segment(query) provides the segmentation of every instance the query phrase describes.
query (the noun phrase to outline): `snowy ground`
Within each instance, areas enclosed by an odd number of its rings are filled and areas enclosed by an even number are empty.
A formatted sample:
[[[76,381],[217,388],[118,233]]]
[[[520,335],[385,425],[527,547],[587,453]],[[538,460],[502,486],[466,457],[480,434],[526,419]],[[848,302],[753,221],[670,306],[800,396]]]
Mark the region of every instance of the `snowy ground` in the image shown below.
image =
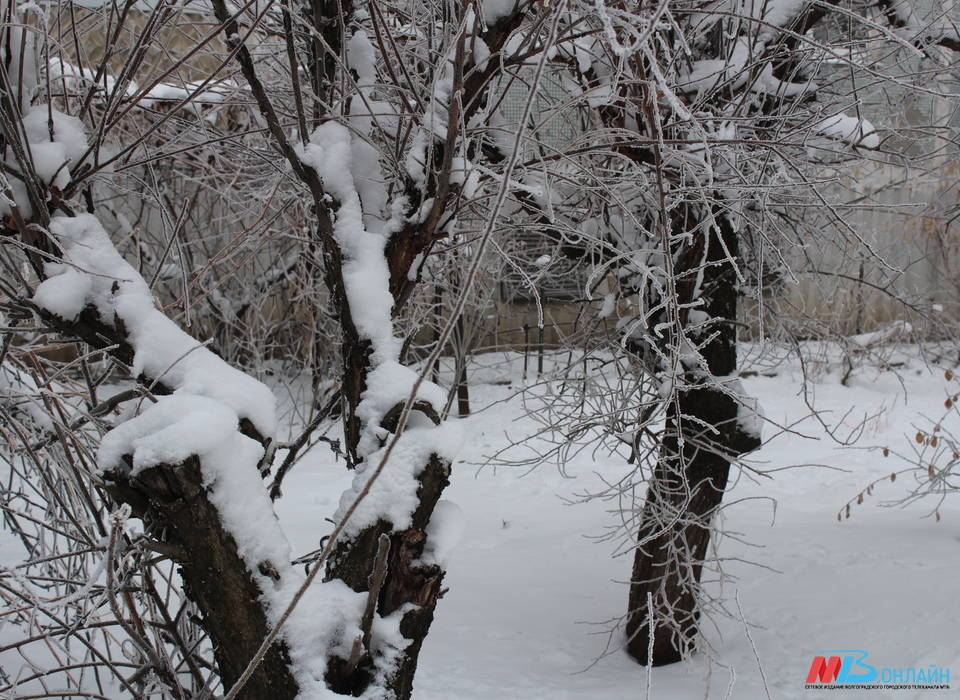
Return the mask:
[[[941,370],[928,370],[911,350],[898,375],[872,368],[860,368],[844,388],[839,364],[809,365],[816,378],[806,386],[826,423],[845,435],[868,417],[857,447],[844,449],[828,438],[822,425],[807,415],[798,363],[748,365],[762,374],[743,379],[770,419],[795,431],[772,438],[753,459],[763,469],[810,465],[775,472],[773,479],[740,478],[727,498],[724,527],[731,535],[719,546],[729,578],[721,590],[734,614],[706,627],[711,650],[684,663],[653,670],[652,679],[619,649],[620,637],[609,635],[610,623],[625,612],[630,554],[613,557],[617,542],[597,540],[617,521],[613,503],[597,501],[568,505],[568,501],[624,474],[627,467],[620,458],[593,459],[589,450],[567,464],[565,477],[551,464],[532,470],[476,468],[485,456],[536,428],[517,399],[506,400],[521,386],[519,359],[490,354],[477,359],[471,369],[473,408],[488,406],[465,421],[467,439],[446,496],[461,506],[466,519],[464,537],[450,559],[446,593],[422,652],[414,700],[644,699],[670,700],[713,698],[755,699],[772,698],[838,698],[837,692],[803,689],[813,654],[827,650],[863,649],[877,667],[949,666],[954,674],[952,691],[846,691],[841,696],[903,699],[960,696],[960,610],[956,591],[960,572],[960,494],[940,506],[941,522],[929,516],[934,504],[930,499],[906,508],[880,508],[881,503],[907,494],[910,475],[882,484],[840,524],[836,512],[870,482],[906,465],[895,456],[882,457],[881,447],[908,452],[922,415],[939,419],[948,388]],[[350,476],[322,442],[302,459],[286,481],[278,512],[297,554],[315,550]],[[15,541],[4,534],[0,541],[7,562],[14,557]],[[749,625],[757,656],[737,612],[737,598]],[[21,660],[8,653],[0,659],[12,671]],[[16,628],[0,628],[0,643],[9,641]]]
[[[905,494],[911,478],[884,483],[841,524],[835,513],[870,481],[905,465],[880,453],[882,445],[907,451],[921,414],[939,418],[947,388],[941,371],[930,372],[915,360],[900,371],[908,393],[893,372],[862,368],[844,388],[835,366],[809,387],[827,422],[845,431],[871,415],[857,449],[840,449],[812,418],[770,441],[753,459],[767,468],[804,464],[826,465],[785,470],[760,483],[742,477],[728,498],[725,528],[744,535],[750,546],[728,537],[720,547],[721,556],[748,559],[762,567],[730,560],[725,569],[739,580],[723,586],[736,616],[738,597],[759,657],[759,665],[741,620],[721,618],[706,632],[714,653],[652,671],[650,697],[666,700],[693,698],[766,698],[760,664],[772,698],[836,697],[836,692],[803,689],[813,655],[824,650],[863,649],[878,667],[940,666],[953,668],[953,691],[896,690],[889,697],[906,698],[955,695],[960,684],[960,615],[955,591],[960,572],[960,495],[941,506],[941,522],[929,517],[931,500],[906,508],[883,508],[877,504]],[[471,466],[532,425],[525,422],[519,402],[513,400],[482,411],[466,420],[467,441],[446,497],[461,505],[466,517],[465,535],[449,563],[448,589],[424,648],[416,685],[415,700],[533,700],[646,698],[647,672],[615,648],[606,656],[608,622],[624,613],[630,556],[611,557],[615,543],[595,541],[616,518],[601,501],[566,506],[565,499],[599,487],[599,475],[618,479],[626,467],[622,460],[593,461],[587,453],[566,466],[568,479],[548,465],[529,473]],[[317,473],[337,470],[320,445],[292,473],[279,510],[298,551],[314,549],[318,514],[332,512],[338,492],[318,487]],[[775,377],[756,376],[743,381],[771,419],[786,425],[807,416],[798,364],[777,367]],[[519,371],[490,356],[480,359],[473,378],[492,383],[472,386],[473,406],[485,406],[510,395]],[[887,697],[884,691],[843,691],[842,696]]]

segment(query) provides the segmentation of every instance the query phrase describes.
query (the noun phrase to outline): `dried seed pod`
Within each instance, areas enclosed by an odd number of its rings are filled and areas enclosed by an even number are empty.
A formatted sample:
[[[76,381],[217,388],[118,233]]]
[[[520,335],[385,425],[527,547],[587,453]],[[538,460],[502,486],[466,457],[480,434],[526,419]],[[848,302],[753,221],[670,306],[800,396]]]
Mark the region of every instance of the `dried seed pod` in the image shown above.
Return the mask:
[[[934,436],[930,438],[929,443],[932,447],[937,447],[938,443],[938,439],[937,436]]]
[[[940,522],[941,518],[941,515],[938,509],[935,513],[935,518],[937,522]]]
[[[931,479],[933,479],[935,475],[935,470],[933,464],[929,464],[927,469],[928,477]]]
[[[922,432],[918,431],[916,434],[915,439],[916,443],[921,444],[924,442],[925,438],[924,434]]]
[[[888,457],[890,453],[889,449],[886,447],[884,447],[882,451],[882,453],[884,457]]]
[[[953,407],[953,402],[952,397],[948,397],[945,401],[944,404],[945,408],[949,409]]]
[[[838,522],[842,522],[842,518],[841,513],[838,512],[836,517]]]
[[[951,381],[954,377],[954,373],[949,369],[948,369],[944,372],[944,376],[947,381]]]
[[[858,493],[857,502],[858,505],[863,503],[863,495],[862,491],[859,495]]]
[[[891,482],[894,482],[896,479],[896,473],[891,473],[890,478]]]
[[[848,518],[850,517],[850,506],[848,503],[845,508],[845,517]]]

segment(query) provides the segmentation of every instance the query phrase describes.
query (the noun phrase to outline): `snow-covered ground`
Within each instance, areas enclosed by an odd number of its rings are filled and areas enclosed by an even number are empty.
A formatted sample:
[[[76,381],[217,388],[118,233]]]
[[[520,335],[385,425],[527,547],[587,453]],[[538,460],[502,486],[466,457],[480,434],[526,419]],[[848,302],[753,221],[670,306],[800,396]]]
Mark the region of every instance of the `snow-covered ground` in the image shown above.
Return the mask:
[[[910,473],[882,483],[840,523],[836,513],[870,482],[908,466],[893,454],[884,458],[882,448],[909,454],[917,428],[941,417],[945,398],[960,389],[959,380],[945,381],[942,368],[927,368],[910,347],[889,360],[904,363],[896,372],[861,366],[843,387],[840,363],[807,363],[813,379],[804,386],[799,363],[749,363],[742,369],[760,372],[742,380],[772,423],[793,427],[779,436],[773,424],[764,426],[768,443],[751,458],[758,470],[770,470],[772,479],[742,474],[725,500],[723,528],[729,534],[718,547],[728,579],[711,587],[733,615],[715,617],[705,627],[710,650],[680,664],[653,670],[652,678],[619,649],[621,639],[611,626],[625,611],[631,551],[613,557],[621,541],[602,538],[617,522],[616,501],[570,502],[626,474],[625,460],[585,450],[565,465],[564,475],[551,463],[532,469],[477,467],[489,455],[538,428],[515,395],[522,386],[522,362],[517,356],[483,355],[471,364],[471,400],[476,413],[464,421],[466,439],[445,497],[461,506],[465,520],[464,535],[448,561],[447,591],[421,655],[414,700],[609,700],[648,697],[663,700],[714,698],[837,698],[837,691],[807,690],[803,686],[814,654],[829,650],[863,649],[876,667],[950,667],[953,690],[844,691],[840,696],[907,699],[960,696],[960,607],[956,591],[960,573],[960,494],[940,504],[940,522],[930,516],[936,503],[930,498],[905,508],[880,506],[905,495],[914,480]],[[352,476],[321,442],[289,474],[277,510],[297,555],[312,551],[331,527],[328,521]],[[860,432],[857,445],[844,448],[828,437],[825,426],[809,415],[803,387],[823,420],[840,439]],[[3,562],[11,563],[22,554],[14,537],[0,534]],[[10,651],[0,657],[6,671],[14,673],[23,660]],[[0,628],[0,644],[12,641],[19,630],[9,625]],[[503,459],[527,456],[514,447]],[[942,426],[960,435],[959,423]]]
[[[881,503],[906,495],[912,475],[881,483],[841,524],[835,517],[844,504],[873,480],[907,465],[894,456],[882,457],[883,445],[907,453],[922,414],[938,420],[949,388],[941,370],[928,370],[915,358],[898,372],[862,368],[842,387],[840,366],[829,367],[807,387],[825,422],[844,436],[868,417],[856,448],[841,448],[812,417],[770,440],[752,459],[764,469],[802,465],[759,480],[741,477],[728,495],[724,527],[731,535],[719,547],[730,579],[722,588],[734,617],[719,617],[705,628],[712,651],[680,664],[653,670],[649,697],[665,700],[696,698],[765,699],[764,680],[772,698],[838,697],[834,691],[803,689],[813,655],[824,650],[866,649],[877,667],[948,666],[954,672],[952,691],[890,690],[890,698],[951,697],[960,687],[960,613],[956,584],[960,576],[960,495],[940,506],[941,522],[931,517],[932,499],[904,508],[880,507]],[[619,650],[617,635],[608,649],[610,622],[624,614],[631,555],[612,557],[616,542],[596,540],[617,520],[611,502],[566,503],[620,475],[628,468],[619,458],[593,460],[588,450],[566,465],[566,477],[550,464],[534,470],[478,468],[474,464],[534,427],[517,400],[503,402],[519,385],[520,365],[492,355],[478,358],[473,369],[473,407],[495,404],[466,419],[466,441],[446,496],[462,508],[466,520],[464,536],[451,557],[446,581],[449,587],[422,653],[415,700],[533,700],[646,698],[647,672]],[[322,476],[342,471],[321,443],[298,465],[287,481],[278,511],[297,552],[316,548],[322,517],[333,511],[339,492]],[[808,415],[798,363],[777,366],[775,376],[746,377],[744,384],[772,421],[788,426]],[[842,696],[888,697],[886,690],[842,691]],[[753,644],[737,609],[738,598]],[[777,431],[767,424],[765,437]]]

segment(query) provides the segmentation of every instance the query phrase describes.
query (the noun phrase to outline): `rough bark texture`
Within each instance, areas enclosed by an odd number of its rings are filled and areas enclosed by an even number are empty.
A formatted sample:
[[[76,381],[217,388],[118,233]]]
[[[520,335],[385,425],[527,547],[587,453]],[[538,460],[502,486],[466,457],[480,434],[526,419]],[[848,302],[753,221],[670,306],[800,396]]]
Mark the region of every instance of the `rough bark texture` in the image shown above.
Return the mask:
[[[728,395],[704,382],[680,391],[678,401],[669,407],[665,435],[658,464],[652,476],[644,509],[630,586],[627,628],[629,654],[644,664],[660,665],[676,662],[688,652],[697,633],[699,616],[699,582],[711,532],[711,522],[726,488],[731,461],[759,446],[760,440],[745,433],[737,423],[738,403]],[[712,377],[730,376],[737,368],[735,323],[738,297],[737,278],[730,259],[737,260],[738,237],[726,219],[718,216],[719,231],[697,234],[698,242],[679,254],[677,293],[681,304],[689,303],[696,292],[693,272],[706,261],[700,295],[705,301],[704,309],[714,321],[704,335],[716,332],[716,337],[701,350]],[[690,211],[674,225],[691,230]],[[652,656],[649,652],[651,626],[653,630]],[[648,607],[648,593],[652,601],[652,621]]]
[[[433,619],[435,607],[442,592],[443,568],[433,564],[425,564],[420,561],[427,540],[426,529],[434,509],[444,489],[449,483],[450,463],[433,454],[419,476],[418,506],[413,515],[411,527],[397,532],[389,522],[381,521],[340,545],[331,560],[326,577],[344,580],[354,591],[368,592],[381,535],[389,536],[390,544],[386,575],[379,593],[376,611],[379,616],[388,616],[408,604],[414,605],[401,619],[400,630],[409,643],[401,657],[398,668],[388,682],[387,691],[399,700],[410,699],[419,652]],[[360,694],[367,686],[373,670],[373,661],[367,654],[362,662],[352,670],[345,659],[331,659],[327,680],[333,689],[344,694]],[[400,406],[387,413],[382,425],[392,432],[396,427]],[[413,408],[429,416],[436,424],[440,419],[429,405],[418,401]]]
[[[236,541],[222,526],[218,511],[208,498],[202,479],[200,461],[194,457],[180,464],[147,468],[132,476],[128,469],[105,474],[108,489],[115,499],[130,506],[134,515],[143,520],[152,538],[168,546],[172,557],[179,564],[187,595],[196,603],[201,613],[203,625],[214,644],[214,652],[224,689],[232,687],[262,642],[269,628],[259,597],[261,590],[238,555]],[[290,662],[285,644],[278,642],[273,646],[238,696],[246,700],[292,700],[298,693],[298,687],[289,671]],[[260,565],[260,572],[268,576],[275,569],[269,561]]]

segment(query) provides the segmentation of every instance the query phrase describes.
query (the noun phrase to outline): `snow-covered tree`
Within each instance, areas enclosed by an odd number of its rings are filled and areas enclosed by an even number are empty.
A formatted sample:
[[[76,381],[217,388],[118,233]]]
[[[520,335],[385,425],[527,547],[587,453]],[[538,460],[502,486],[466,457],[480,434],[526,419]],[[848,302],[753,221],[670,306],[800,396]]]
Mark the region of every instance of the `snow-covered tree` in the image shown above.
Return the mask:
[[[173,696],[407,698],[443,584],[451,509],[440,503],[458,441],[445,392],[428,380],[439,355],[448,347],[491,250],[521,225],[554,243],[558,256],[588,261],[591,283],[612,280],[604,314],[623,308],[616,360],[635,372],[629,425],[615,431],[649,472],[647,503],[629,526],[639,532],[627,630],[633,656],[655,664],[677,660],[697,631],[701,571],[731,464],[759,443],[759,411],[737,382],[736,331],[741,290],[793,244],[785,232],[811,204],[832,213],[812,171],[810,151],[880,152],[882,131],[815,82],[825,55],[870,72],[838,49],[839,36],[909,49],[957,43],[949,21],[922,22],[899,5],[545,2],[230,2],[109,5],[96,9],[2,5],[0,100],[3,158],[0,400],[11,480],[5,513],[27,552],[23,570],[4,584],[25,634],[16,646],[27,659],[36,644],[52,650],[48,667],[9,682],[7,692],[52,676],[75,688]],[[289,467],[339,401],[347,466],[355,473],[318,551],[296,562],[272,509]],[[302,433],[284,443],[272,390],[223,358],[256,365],[296,337],[296,313],[309,319],[310,351],[289,351],[332,396]],[[419,316],[411,311],[427,273],[453,280],[453,300],[424,360],[414,369],[405,363]],[[268,311],[267,294],[288,280],[298,311]],[[204,194],[169,196],[162,165]],[[836,15],[847,20],[847,32],[822,41],[813,30]],[[142,206],[152,240],[144,241],[129,214]],[[195,339],[210,323],[221,349]],[[248,264],[265,273],[250,290],[246,280]],[[243,321],[251,308],[282,320]],[[277,334],[269,343],[237,337],[247,333]],[[52,356],[50,341],[69,347]]]
[[[183,68],[201,72],[200,80],[181,86],[159,82],[144,56],[191,9],[162,3],[151,10],[112,6],[82,17],[115,38],[127,22],[144,25],[130,53],[108,40],[95,62],[74,41],[80,20],[63,14],[68,29],[55,36],[53,16],[29,7],[29,25],[11,5],[5,5],[3,110],[5,263],[13,273],[4,290],[9,311],[33,314],[42,327],[9,329],[3,354],[17,338],[4,386],[28,389],[9,393],[21,429],[10,436],[11,459],[31,460],[37,439],[53,464],[73,464],[84,453],[75,485],[86,496],[61,506],[72,523],[65,537],[92,543],[77,556],[90,567],[88,587],[105,568],[111,615],[127,637],[119,647],[134,665],[113,663],[111,645],[88,639],[78,662],[67,650],[61,669],[105,665],[114,683],[136,693],[161,692],[184,698],[221,685],[230,697],[324,697],[337,694],[409,698],[417,657],[442,591],[445,523],[451,510],[437,507],[458,441],[456,427],[443,421],[447,394],[427,380],[436,352],[420,374],[401,363],[402,340],[394,319],[410,298],[428,254],[437,242],[455,233],[460,201],[469,196],[468,158],[496,113],[487,97],[504,65],[487,57],[500,51],[523,15],[507,5],[479,15],[471,6],[427,5],[228,5],[214,1],[212,29],[188,47],[187,56],[202,55],[210,73],[186,60],[172,61],[165,74]],[[269,150],[275,190],[304,199],[306,238],[299,253],[327,288],[306,303],[332,304],[339,332],[320,341],[339,345],[344,451],[356,475],[306,576],[297,570],[269,497],[282,494],[280,478],[265,485],[277,450],[276,400],[266,386],[228,365],[159,310],[149,281],[119,253],[106,226],[124,207],[101,202],[92,181],[115,182],[112,166],[154,162],[169,147],[147,137],[173,118],[183,118],[220,99],[227,88],[235,105],[251,98]],[[41,328],[84,344],[80,361],[89,380],[86,403],[45,404],[23,358],[36,357],[29,342]],[[153,573],[150,550],[178,565],[180,610],[144,609],[145,601],[122,591],[136,578],[142,593]],[[100,403],[95,392],[106,377],[87,374],[89,353],[110,358],[135,386]],[[249,132],[226,129],[202,142],[187,137],[183,150],[249,146]],[[60,613],[87,590],[68,587],[44,608],[71,635]],[[192,643],[172,628],[189,622],[194,605],[209,643]],[[24,544],[45,562],[47,530]],[[23,471],[25,489],[44,476],[41,462]],[[185,202],[167,247],[174,245],[188,221]],[[97,420],[123,404],[124,412],[114,427]],[[160,635],[143,623],[157,616],[165,620]],[[210,94],[236,66],[236,80]],[[95,604],[77,623],[84,633]],[[169,572],[161,588],[179,589]],[[88,425],[110,428],[101,439]],[[445,347],[451,331],[445,330],[436,346]],[[465,277],[464,299],[476,266]],[[195,273],[179,260],[183,277]],[[214,122],[198,128],[221,131]]]
[[[586,296],[605,283],[613,285],[598,311],[618,318],[618,334],[605,349],[624,370],[618,396],[603,379],[592,388],[586,361],[571,365],[577,380],[561,386],[590,388],[592,399],[553,397],[543,405],[543,422],[560,432],[555,455],[562,459],[571,442],[601,437],[624,443],[637,470],[599,496],[627,501],[623,522],[635,552],[626,625],[628,651],[641,662],[657,665],[680,660],[695,644],[703,605],[701,579],[704,568],[712,568],[711,535],[734,464],[761,444],[762,412],[738,379],[737,329],[744,321],[743,299],[753,296],[754,326],[788,324],[764,311],[766,287],[813,271],[822,277],[847,272],[829,259],[832,251],[893,269],[871,246],[867,225],[842,189],[857,170],[935,169],[944,162],[935,150],[949,145],[952,133],[943,117],[927,129],[939,143],[933,152],[914,157],[889,109],[866,116],[880,85],[924,93],[948,105],[953,98],[945,85],[923,85],[922,61],[939,75],[949,74],[959,35],[947,10],[904,3],[810,3],[794,0],[754,2],[570,3],[562,7],[560,41],[549,50],[557,95],[534,122],[531,148],[516,177],[514,213],[519,224],[535,227],[555,242],[556,258],[579,258],[590,268]],[[862,202],[885,183],[866,180],[849,199]],[[930,317],[933,307],[920,308],[899,296],[906,312]],[[557,120],[574,125],[560,138],[548,131]],[[644,505],[630,507],[638,486],[646,486]]]

